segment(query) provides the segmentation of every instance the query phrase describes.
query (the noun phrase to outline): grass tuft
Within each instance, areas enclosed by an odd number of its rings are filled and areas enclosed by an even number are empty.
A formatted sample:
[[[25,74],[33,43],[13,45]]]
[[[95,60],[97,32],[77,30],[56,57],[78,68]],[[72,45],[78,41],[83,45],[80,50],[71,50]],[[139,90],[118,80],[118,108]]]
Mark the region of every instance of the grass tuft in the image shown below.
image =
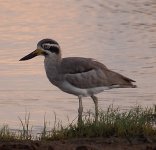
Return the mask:
[[[122,111],[118,108],[115,108],[111,105],[106,111],[100,110],[99,113],[99,117],[98,122],[95,122],[94,116],[92,112],[87,112],[83,117],[83,119],[81,125],[75,124],[73,122],[71,123],[67,126],[63,126],[61,121],[57,122],[56,114],[55,113],[55,118],[54,125],[51,130],[47,130],[47,122],[44,116],[44,125],[43,130],[40,135],[40,136],[36,138],[39,140],[58,140],[65,139],[82,138],[105,137],[118,137],[125,138],[129,141],[133,138],[140,138],[156,140],[156,105],[155,108],[143,108],[139,106],[131,109],[130,110]],[[9,126],[4,126],[4,127],[0,129],[0,139],[9,140],[7,139],[18,140],[32,140],[32,128],[30,128],[29,121],[30,117],[30,113],[29,113],[25,115],[25,119],[22,121],[21,117],[19,119],[22,126],[22,131],[20,131],[20,134],[11,133],[8,127]]]
[[[16,137],[14,133],[11,133],[9,128],[8,125],[4,125],[1,129],[0,127],[0,140],[3,141],[8,141],[16,139]]]
[[[98,122],[94,122],[94,115],[90,112],[87,113],[83,118],[81,125],[73,124],[68,125],[70,126],[64,127],[63,127],[60,123],[59,128],[55,128],[49,133],[45,137],[46,139],[53,140],[67,139],[74,138],[81,138],[88,137],[86,138],[99,137],[111,137],[109,136],[121,137],[128,138],[126,139],[137,137],[139,138],[144,137],[144,138],[148,137],[152,137],[156,136],[156,127],[155,129],[156,123],[156,113],[154,109],[152,108],[146,108],[144,109],[138,106],[127,111],[123,112],[118,108],[114,109],[111,105],[106,111],[102,111],[102,109],[99,113],[99,118]]]
[[[29,125],[30,121],[30,113],[26,113],[25,116],[24,120],[23,120],[19,117],[18,117],[22,126],[22,130],[20,130],[20,134],[18,135],[19,137],[17,138],[24,140],[31,140],[32,138],[32,133],[31,135],[32,131],[32,126],[30,129],[30,123]]]

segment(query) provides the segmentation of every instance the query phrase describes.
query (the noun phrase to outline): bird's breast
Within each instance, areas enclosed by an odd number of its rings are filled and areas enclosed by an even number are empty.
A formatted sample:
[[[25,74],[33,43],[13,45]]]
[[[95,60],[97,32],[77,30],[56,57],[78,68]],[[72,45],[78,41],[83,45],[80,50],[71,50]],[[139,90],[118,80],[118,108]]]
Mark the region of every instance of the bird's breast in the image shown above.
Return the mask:
[[[60,83],[62,79],[62,77],[59,72],[58,66],[53,64],[44,63],[46,73],[47,77],[51,83],[55,85],[56,86],[58,86]]]

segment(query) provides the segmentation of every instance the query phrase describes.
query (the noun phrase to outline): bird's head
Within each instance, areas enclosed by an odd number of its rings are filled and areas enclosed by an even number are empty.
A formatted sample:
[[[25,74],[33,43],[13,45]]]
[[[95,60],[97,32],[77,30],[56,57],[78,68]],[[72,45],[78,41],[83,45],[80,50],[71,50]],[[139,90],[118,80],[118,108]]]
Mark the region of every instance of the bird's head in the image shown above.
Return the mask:
[[[40,41],[39,41],[37,45],[37,49],[29,54],[20,59],[20,61],[23,61],[31,59],[39,55],[42,55],[46,57],[52,56],[53,57],[61,57],[61,52],[59,44],[54,40],[50,39],[44,39]]]

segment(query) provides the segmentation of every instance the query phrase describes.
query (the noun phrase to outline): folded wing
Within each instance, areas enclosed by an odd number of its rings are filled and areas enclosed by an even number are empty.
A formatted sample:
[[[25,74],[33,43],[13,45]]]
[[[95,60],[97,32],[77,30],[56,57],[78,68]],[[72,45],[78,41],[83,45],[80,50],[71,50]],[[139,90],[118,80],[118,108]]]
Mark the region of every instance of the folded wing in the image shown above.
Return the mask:
[[[64,79],[72,85],[82,89],[87,88],[101,87],[104,86],[111,87],[117,85],[116,87],[132,87],[136,86],[131,83],[135,81],[124,76],[120,74],[110,70],[104,65],[101,63],[89,58],[72,57],[68,58],[65,58],[62,60],[61,69],[60,69],[64,75]]]

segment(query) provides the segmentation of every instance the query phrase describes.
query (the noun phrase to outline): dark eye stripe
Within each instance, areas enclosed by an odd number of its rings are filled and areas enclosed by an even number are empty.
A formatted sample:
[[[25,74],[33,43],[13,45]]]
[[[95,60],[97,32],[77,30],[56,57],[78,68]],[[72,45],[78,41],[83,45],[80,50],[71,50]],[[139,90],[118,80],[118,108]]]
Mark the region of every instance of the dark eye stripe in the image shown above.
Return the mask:
[[[51,46],[50,49],[47,50],[50,51],[50,52],[58,54],[59,52],[59,48],[57,47]]]

